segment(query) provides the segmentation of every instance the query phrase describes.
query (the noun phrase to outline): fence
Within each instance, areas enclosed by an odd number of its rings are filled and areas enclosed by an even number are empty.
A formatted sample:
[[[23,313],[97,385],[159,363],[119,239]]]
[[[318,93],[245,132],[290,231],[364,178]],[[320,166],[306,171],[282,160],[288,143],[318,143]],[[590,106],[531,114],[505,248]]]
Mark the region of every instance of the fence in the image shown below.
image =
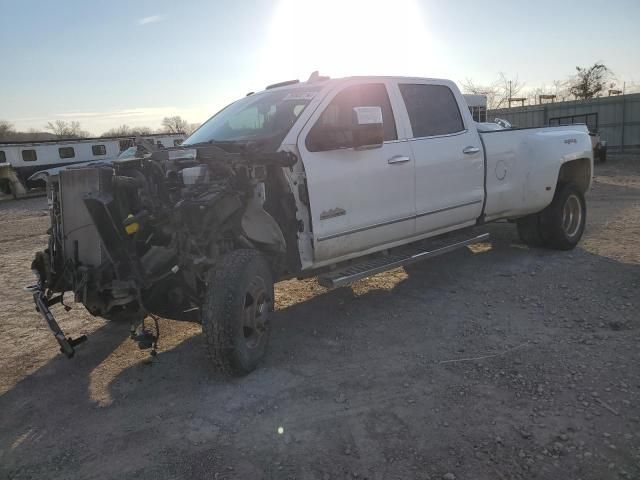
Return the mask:
[[[515,127],[538,127],[552,125],[575,123],[586,123],[590,129],[600,132],[602,140],[606,140],[610,149],[640,149],[640,93],[583,100],[551,103],[519,107],[489,110],[487,114],[488,119],[502,118],[508,121]]]

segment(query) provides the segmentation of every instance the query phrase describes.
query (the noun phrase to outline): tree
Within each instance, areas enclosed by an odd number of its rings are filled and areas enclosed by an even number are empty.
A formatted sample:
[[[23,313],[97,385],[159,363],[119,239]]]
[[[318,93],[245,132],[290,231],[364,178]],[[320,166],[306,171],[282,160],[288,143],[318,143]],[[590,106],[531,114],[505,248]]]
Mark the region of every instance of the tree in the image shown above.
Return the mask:
[[[10,136],[15,133],[15,131],[13,125],[9,122],[4,120],[0,120],[0,140],[8,140]]]
[[[609,82],[609,89],[616,85],[613,79],[613,73],[603,64],[595,62],[591,67],[576,67],[577,72],[575,76],[572,80],[568,91],[578,99],[587,99],[597,97],[604,90]]]
[[[461,83],[465,93],[484,95],[487,97],[487,109],[493,109],[504,108],[509,106],[509,98],[517,97],[523,89],[525,84],[519,81],[518,77],[508,78],[506,74],[500,72],[497,79],[491,84],[483,86],[475,84],[472,80],[468,79]]]
[[[570,94],[569,87],[570,89],[570,82],[567,80],[555,80],[552,82],[554,91],[553,92],[556,96],[558,101],[564,101]]]
[[[146,135],[150,135],[154,133],[152,129],[149,127],[141,126],[143,127],[132,127],[131,131],[133,135],[138,135],[142,136]]]
[[[162,124],[163,130],[167,133],[186,133],[189,129],[189,125],[187,121],[182,119],[180,116],[174,116],[170,117],[166,117],[162,120]]]
[[[17,131],[11,123],[4,120],[0,120],[0,141],[7,142],[36,141],[53,140],[57,138],[54,134],[36,130],[32,128],[27,131]]]
[[[57,120],[53,122],[48,122],[44,129],[49,130],[57,137],[61,139],[68,138],[81,138],[91,136],[88,132],[82,130],[80,123],[76,121],[68,122],[61,120]]]
[[[110,137],[133,136],[139,136],[150,135],[154,133],[152,129],[144,126],[140,127],[131,127],[125,124],[111,129],[105,132],[100,136],[105,137]]]
[[[188,135],[190,135],[202,125],[201,123],[190,123],[188,126],[188,127],[184,133]]]
[[[498,106],[495,108],[502,108],[510,106],[509,99],[519,97],[526,83],[519,81],[518,76],[509,79],[504,73],[500,72],[498,80],[496,82],[499,94],[498,97]]]
[[[487,108],[494,108],[496,95],[497,95],[497,90],[494,85],[486,85],[484,86],[476,84],[471,79],[467,78],[464,82],[461,83],[462,89],[464,93],[469,94],[479,95],[483,95],[487,97]]]
[[[128,136],[132,136],[132,129],[128,125],[124,124],[118,127],[115,127],[105,132],[100,136],[104,137],[109,137]]]

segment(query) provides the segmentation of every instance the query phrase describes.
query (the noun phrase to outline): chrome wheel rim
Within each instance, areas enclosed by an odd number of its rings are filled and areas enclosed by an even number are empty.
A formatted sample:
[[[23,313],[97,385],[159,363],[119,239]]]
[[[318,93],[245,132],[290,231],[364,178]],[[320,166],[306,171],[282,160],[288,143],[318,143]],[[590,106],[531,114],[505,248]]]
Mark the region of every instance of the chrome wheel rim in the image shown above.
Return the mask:
[[[575,194],[571,194],[565,202],[562,215],[562,223],[563,229],[567,237],[571,238],[576,236],[582,224],[582,214],[583,216],[581,201]]]
[[[270,300],[266,290],[264,280],[257,276],[250,284],[245,294],[245,299],[243,313],[243,335],[247,348],[252,349],[256,348],[260,343],[267,329],[270,306]]]

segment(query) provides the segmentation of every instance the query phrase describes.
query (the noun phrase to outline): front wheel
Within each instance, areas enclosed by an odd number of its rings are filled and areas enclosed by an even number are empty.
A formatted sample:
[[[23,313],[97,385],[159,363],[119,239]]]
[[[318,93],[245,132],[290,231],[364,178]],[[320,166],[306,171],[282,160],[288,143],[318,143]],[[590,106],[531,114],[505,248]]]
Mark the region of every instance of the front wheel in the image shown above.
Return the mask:
[[[273,309],[273,278],[267,261],[258,251],[248,250],[235,250],[227,254],[209,275],[208,289],[202,311],[202,324],[209,355],[216,369],[228,375],[240,376],[248,374],[255,369],[265,354],[270,332],[269,314]]]

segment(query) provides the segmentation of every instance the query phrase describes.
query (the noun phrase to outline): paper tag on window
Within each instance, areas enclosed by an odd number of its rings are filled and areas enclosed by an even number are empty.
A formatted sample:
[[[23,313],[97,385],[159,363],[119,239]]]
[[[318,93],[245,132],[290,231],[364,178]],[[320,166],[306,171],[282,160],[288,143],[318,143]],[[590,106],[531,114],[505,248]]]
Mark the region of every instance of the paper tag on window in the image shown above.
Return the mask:
[[[382,124],[383,120],[381,108],[377,106],[364,106],[360,107],[354,107],[353,109],[356,115],[356,120],[359,125]]]
[[[283,100],[285,101],[298,100],[310,100],[314,98],[317,92],[313,91],[303,91],[299,92],[292,92],[286,95]]]

